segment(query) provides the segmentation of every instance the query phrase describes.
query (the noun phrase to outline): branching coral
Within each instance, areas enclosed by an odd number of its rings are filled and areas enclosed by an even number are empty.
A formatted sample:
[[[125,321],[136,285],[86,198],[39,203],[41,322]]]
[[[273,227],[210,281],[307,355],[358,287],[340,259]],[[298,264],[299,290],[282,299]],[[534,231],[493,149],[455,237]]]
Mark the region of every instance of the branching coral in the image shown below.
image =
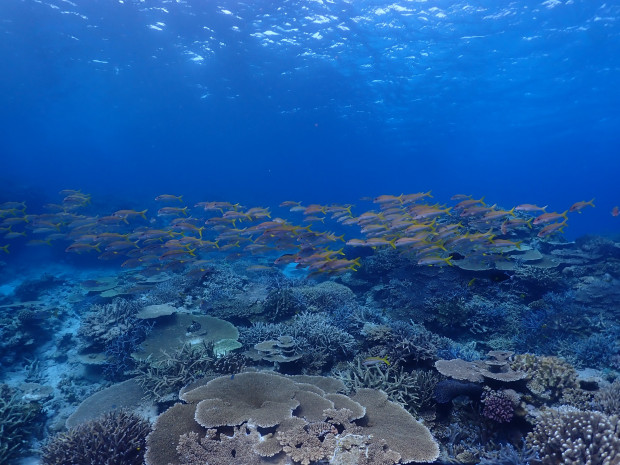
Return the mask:
[[[19,454],[20,450],[27,438],[33,422],[40,410],[40,406],[35,403],[25,403],[20,400],[18,394],[6,384],[0,384],[0,463],[10,463],[10,460]]]
[[[154,361],[150,359],[141,360],[133,372],[137,376],[136,380],[144,389],[148,397],[159,401],[163,400],[169,395],[178,391],[181,387],[214,371],[213,344],[202,344],[194,345],[186,344],[169,354],[165,353],[164,358]]]
[[[150,430],[149,422],[136,415],[122,411],[114,411],[104,415],[98,419],[87,422],[52,438],[42,449],[42,465],[86,464],[117,465],[134,465],[142,462],[144,454],[146,437]]]
[[[581,411],[576,409],[564,408],[562,409],[548,409],[538,418],[535,428],[528,436],[528,443],[537,449],[540,455],[543,465],[615,465],[620,463],[620,422],[617,416],[608,416],[599,412]]]
[[[383,367],[379,364],[365,367],[362,362],[362,358],[358,357],[355,362],[348,362],[345,369],[334,371],[335,376],[344,382],[349,391],[355,391],[361,388],[379,389],[386,393],[390,400],[401,405],[414,415],[430,407],[434,400],[434,388],[439,381],[439,377],[436,373],[420,370],[416,370],[409,372],[405,371],[402,367],[398,368],[393,365]]]
[[[356,341],[350,334],[330,323],[330,319],[323,314],[305,312],[295,316],[289,324],[280,323],[274,324],[256,323],[248,328],[240,328],[240,339],[246,348],[253,348],[255,344],[270,340],[275,340],[283,336],[293,337],[294,346],[290,348],[295,354],[302,354],[303,365],[308,372],[321,371],[324,365],[333,363],[338,356],[351,356],[356,351]]]
[[[136,321],[135,315],[141,307],[134,302],[119,298],[113,300],[110,304],[100,305],[96,304],[92,306],[90,310],[82,319],[78,334],[81,338],[84,344],[91,350],[103,351],[110,342],[122,335],[130,331]]]
[[[610,385],[602,389],[595,394],[592,404],[594,409],[610,415],[620,415],[620,380],[616,380]]]

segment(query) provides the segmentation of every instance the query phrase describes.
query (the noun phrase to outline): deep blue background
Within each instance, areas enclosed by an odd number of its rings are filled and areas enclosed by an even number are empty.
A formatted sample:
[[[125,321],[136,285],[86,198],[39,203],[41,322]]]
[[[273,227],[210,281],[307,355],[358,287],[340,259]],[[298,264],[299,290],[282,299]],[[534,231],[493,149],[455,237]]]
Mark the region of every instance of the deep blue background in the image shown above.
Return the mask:
[[[620,85],[620,6],[598,0],[501,2],[491,0],[469,3],[443,0],[430,2],[353,1],[260,1],[243,3],[227,1],[61,1],[3,0],[0,4],[0,151],[2,162],[0,200],[29,200],[31,206],[53,199],[62,187],[92,192],[102,207],[147,207],[157,193],[183,194],[188,201],[229,200],[254,205],[274,204],[290,199],[312,202],[356,203],[361,196],[433,190],[436,199],[444,202],[455,193],[469,193],[508,208],[519,203],[536,203],[561,212],[577,201],[596,197],[597,208],[570,220],[569,234],[619,231],[620,219],[610,216],[611,207],[620,203]]]

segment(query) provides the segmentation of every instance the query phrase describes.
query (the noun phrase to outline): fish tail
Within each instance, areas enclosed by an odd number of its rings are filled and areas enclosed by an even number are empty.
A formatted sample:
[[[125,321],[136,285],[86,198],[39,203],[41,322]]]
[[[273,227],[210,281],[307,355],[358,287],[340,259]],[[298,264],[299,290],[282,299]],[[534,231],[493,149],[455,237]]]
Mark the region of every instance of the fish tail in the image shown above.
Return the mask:
[[[514,214],[515,208],[514,206],[512,209],[507,212],[514,217],[515,217],[515,212]]]
[[[147,219],[145,215],[148,210],[149,209],[146,209],[140,212],[138,212],[142,218],[146,220]]]
[[[98,243],[93,246],[93,247],[96,251],[101,253],[101,250],[99,246],[102,244],[100,243]]]
[[[358,257],[353,260],[353,266],[361,267],[361,262],[360,264],[361,257]],[[356,269],[355,271],[357,271]]]
[[[523,242],[523,240],[522,240],[520,241],[519,241],[514,244],[517,248],[517,249],[521,250],[521,245]]]
[[[568,219],[567,214],[569,211],[570,210],[566,210],[559,216],[565,219],[566,220]]]
[[[196,251],[196,248],[192,249],[188,249],[188,253],[193,257],[197,257],[196,256],[194,252]]]
[[[197,229],[197,232],[198,230],[200,240],[202,240],[202,232],[205,228],[204,226]]]
[[[8,245],[1,246],[0,249],[4,251],[4,252],[8,254],[10,253],[8,249],[10,245],[11,244],[6,244]]]
[[[533,218],[530,218],[526,223],[529,228],[532,229],[532,224]]]
[[[187,216],[187,211],[188,207],[185,207],[181,209],[181,213],[182,212],[184,216]]]
[[[181,195],[177,197],[177,200],[180,202],[182,202],[183,195]]]
[[[337,236],[336,235],[335,240],[341,240],[342,242],[346,242],[344,238],[345,234],[341,234],[343,235]],[[341,248],[340,250],[342,250]]]
[[[431,194],[431,190],[427,191],[429,192],[424,193],[424,195],[422,196],[424,196],[432,198],[434,197]]]
[[[443,261],[450,266],[454,266],[454,265],[451,261],[451,260],[453,257],[454,256],[450,256],[446,258],[442,258]]]
[[[388,359],[387,356],[386,356],[381,359],[385,364],[386,362],[386,365],[390,366],[391,364]]]
[[[389,241],[390,246],[395,249],[396,249],[395,242],[398,238],[399,237],[397,237],[393,238],[393,239]]]
[[[588,202],[586,204],[591,206],[594,207],[595,207],[594,203],[593,203],[595,199],[596,198],[593,198]]]

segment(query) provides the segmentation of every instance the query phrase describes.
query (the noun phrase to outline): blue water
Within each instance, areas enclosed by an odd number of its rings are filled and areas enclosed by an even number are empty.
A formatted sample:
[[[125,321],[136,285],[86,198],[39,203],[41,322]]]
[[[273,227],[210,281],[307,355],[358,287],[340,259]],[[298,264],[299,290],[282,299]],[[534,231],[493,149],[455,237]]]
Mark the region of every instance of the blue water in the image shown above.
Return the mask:
[[[65,187],[89,192],[104,205],[140,208],[161,193],[182,194],[191,201],[220,199],[265,206],[289,199],[307,202],[358,202],[360,197],[432,190],[440,203],[457,193],[471,194],[507,208],[520,203],[536,203],[561,212],[577,201],[596,198],[596,206],[571,221],[566,235],[618,232],[620,219],[609,214],[620,201],[617,179],[620,172],[620,46],[620,4],[595,0],[499,1],[292,1],[220,2],[186,1],[3,0],[0,4],[0,141],[2,200],[28,200],[31,205],[57,199],[56,192]]]

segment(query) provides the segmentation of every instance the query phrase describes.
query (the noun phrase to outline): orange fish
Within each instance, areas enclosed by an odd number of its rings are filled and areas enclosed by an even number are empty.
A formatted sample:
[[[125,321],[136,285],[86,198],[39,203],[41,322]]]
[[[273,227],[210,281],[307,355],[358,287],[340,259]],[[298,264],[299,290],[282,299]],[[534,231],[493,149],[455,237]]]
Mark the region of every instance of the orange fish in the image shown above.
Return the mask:
[[[566,212],[560,213],[554,212],[541,214],[541,215],[534,219],[533,224],[536,224],[535,225],[548,223],[559,219],[560,218],[564,218],[566,221],[567,217],[568,210],[564,211]]]
[[[536,235],[539,237],[545,237],[549,235],[553,234],[557,232],[562,232],[564,227],[566,226],[566,220],[565,220],[561,223],[553,223],[546,226]]]
[[[569,208],[569,212],[578,212],[587,206],[595,207],[594,203],[593,205],[594,198],[587,202],[585,201],[576,202]]]

